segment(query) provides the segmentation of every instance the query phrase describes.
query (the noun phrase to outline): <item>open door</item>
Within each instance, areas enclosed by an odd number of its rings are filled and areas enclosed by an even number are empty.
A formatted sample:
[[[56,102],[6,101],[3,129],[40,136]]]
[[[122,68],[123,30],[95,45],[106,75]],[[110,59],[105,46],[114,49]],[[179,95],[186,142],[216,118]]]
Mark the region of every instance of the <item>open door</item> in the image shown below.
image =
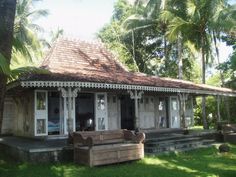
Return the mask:
[[[158,111],[158,128],[167,128],[167,122],[168,124],[167,117],[167,110],[168,106],[167,103],[166,105],[167,101],[165,97],[159,97],[158,100],[158,109],[157,107]]]
[[[135,113],[134,100],[131,99],[130,96],[127,95],[123,95],[121,98],[121,128],[123,129],[134,130],[134,123]]]
[[[107,94],[105,93],[96,93],[95,96],[95,112],[96,130],[108,130],[108,126],[107,109]]]
[[[95,127],[94,126],[94,94],[90,93],[79,93],[76,99],[76,105],[75,103],[76,109],[76,131],[94,131]]]
[[[44,136],[48,135],[48,102],[47,91],[43,91],[37,90],[35,92],[35,136]]]
[[[171,96],[170,99],[170,127],[173,128],[180,128],[180,119],[179,110],[179,106],[178,97],[176,96]]]

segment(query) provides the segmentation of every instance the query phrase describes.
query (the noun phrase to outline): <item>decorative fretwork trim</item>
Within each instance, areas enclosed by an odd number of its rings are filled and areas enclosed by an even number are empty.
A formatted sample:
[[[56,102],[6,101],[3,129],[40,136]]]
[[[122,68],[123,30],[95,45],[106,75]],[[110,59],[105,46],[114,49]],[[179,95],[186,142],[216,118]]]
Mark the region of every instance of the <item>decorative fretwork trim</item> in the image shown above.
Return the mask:
[[[21,86],[24,87],[70,87],[89,88],[93,88],[110,89],[129,90],[149,91],[158,92],[163,92],[182,93],[186,93],[210,95],[232,96],[236,97],[236,93],[226,93],[219,91],[210,91],[193,89],[173,88],[164,87],[146,86],[137,85],[119,84],[100,83],[90,82],[84,82],[76,81],[72,82],[54,81],[21,81]]]

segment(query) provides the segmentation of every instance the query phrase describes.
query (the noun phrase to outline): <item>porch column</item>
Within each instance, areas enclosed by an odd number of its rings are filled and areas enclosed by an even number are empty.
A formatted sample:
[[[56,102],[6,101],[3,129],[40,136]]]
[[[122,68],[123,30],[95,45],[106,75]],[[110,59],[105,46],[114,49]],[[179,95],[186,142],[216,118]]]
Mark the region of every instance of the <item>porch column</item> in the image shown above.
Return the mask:
[[[186,108],[186,102],[188,98],[188,95],[190,94],[182,93],[178,93],[178,94],[180,101],[180,115],[182,122],[183,129],[184,128],[186,128],[185,114]]]
[[[217,95],[217,122],[220,122],[221,121],[220,108],[220,97],[221,96]]]
[[[67,125],[68,129],[68,133],[74,132],[73,131],[73,124],[74,126],[72,115],[72,105],[74,100],[77,96],[77,92],[80,91],[80,88],[75,88],[73,91],[71,87],[70,86],[67,90],[64,88],[60,88],[57,90],[61,91],[62,95],[63,99],[64,97],[64,102],[66,102],[68,113]]]
[[[129,90],[128,93],[130,94],[130,98],[133,99],[134,99],[135,105],[135,121],[134,119],[135,126],[135,130],[139,128],[140,127],[139,122],[139,115],[138,104],[138,100],[141,99],[144,92],[143,91],[139,91],[139,92],[136,90],[133,91]]]

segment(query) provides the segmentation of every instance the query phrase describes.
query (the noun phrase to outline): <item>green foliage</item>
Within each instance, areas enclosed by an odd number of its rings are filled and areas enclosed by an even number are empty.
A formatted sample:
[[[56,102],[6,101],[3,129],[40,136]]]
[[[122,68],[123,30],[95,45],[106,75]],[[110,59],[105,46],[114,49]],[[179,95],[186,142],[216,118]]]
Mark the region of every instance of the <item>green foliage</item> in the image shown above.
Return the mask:
[[[8,62],[4,56],[0,53],[0,72],[8,76],[10,73],[9,63]]]
[[[173,14],[168,11],[161,13],[164,6],[163,2],[154,0],[146,1],[139,0],[133,5],[124,0],[118,0],[114,7],[114,13],[111,22],[104,27],[98,34],[98,37],[112,50],[117,54],[119,58],[130,70],[143,72],[152,75],[166,76],[176,78],[178,74],[178,67],[176,42],[169,42],[166,37],[167,26],[167,22]],[[197,78],[192,76],[196,73],[192,73],[194,63],[196,63],[193,58],[194,58],[189,49],[185,47],[184,48],[185,53],[183,57],[184,69],[184,77],[188,79]],[[182,1],[178,1],[179,8],[182,8],[183,4]],[[177,10],[174,14],[179,14],[183,12]],[[175,1],[171,2],[175,4]]]
[[[206,98],[206,109],[207,121],[209,125],[209,126],[214,127],[216,126],[217,120],[217,97],[215,96],[209,96],[207,97]],[[230,109],[231,115],[235,115],[234,106],[235,100],[234,98],[230,98],[230,99],[223,96],[220,96],[220,108],[221,120],[224,121],[228,121],[226,110],[226,105],[228,104],[225,102],[229,100],[230,105]],[[201,109],[202,103],[201,98],[197,98],[196,100],[194,114],[195,125],[202,125],[202,107]],[[210,85],[211,85],[219,87],[221,86],[220,78],[220,74],[221,73],[217,72],[216,73],[209,78],[208,77],[207,84]],[[231,120],[235,119],[233,118],[235,117],[231,117]]]
[[[217,118],[217,102],[215,97],[211,96],[210,96],[206,98],[206,113],[207,117],[206,118],[207,122],[210,127],[214,127],[216,126]],[[202,102],[201,98],[197,98],[196,103],[194,114],[194,117],[195,125],[203,125],[202,112]]]
[[[34,74],[49,74],[50,72],[48,70],[40,68],[29,66],[25,66],[27,67],[19,67],[15,69],[12,69],[9,76],[9,81],[13,81],[24,75],[32,74],[36,73]]]
[[[42,28],[33,22],[36,19],[46,15],[49,13],[45,10],[38,10],[33,7],[34,3],[38,0],[18,0],[16,8],[16,14],[14,27],[14,31],[13,46],[11,62],[7,62],[4,56],[0,53],[0,72],[4,73],[8,78],[9,82],[15,79],[24,74],[31,73],[44,73],[47,71],[40,69],[36,68],[38,59],[42,57],[42,45],[38,37],[37,32],[42,31]]]
[[[12,57],[12,63],[15,65],[19,65],[19,67],[24,66],[26,66],[21,64],[21,62],[25,64],[25,60],[29,62],[29,64],[36,62],[40,59],[42,58],[42,54],[43,48],[41,41],[38,36],[39,32],[42,32],[43,30],[38,24],[34,23],[34,21],[40,18],[44,17],[48,15],[48,11],[43,9],[36,9],[35,7],[35,3],[39,0],[18,0],[17,3],[16,10],[16,14],[14,28],[13,52]],[[21,56],[23,55],[24,57]]]
[[[222,37],[222,39],[227,45],[232,47],[233,48],[233,52],[230,57],[229,60],[218,66],[218,69],[222,71],[227,77],[228,80],[235,80],[236,63],[236,38],[234,34],[228,34],[230,35],[226,35]]]
[[[232,145],[230,148],[231,149],[229,153],[218,153],[218,149],[215,147],[208,148],[204,148],[183,153],[174,153],[167,155],[162,155],[151,157],[145,157],[143,160],[134,162],[118,164],[106,166],[90,168],[85,166],[81,166],[77,164],[68,163],[46,164],[33,164],[17,162],[11,159],[2,153],[0,155],[0,176],[7,177],[43,177],[92,177],[99,176],[108,177],[112,176],[117,177],[143,177],[145,176],[150,177],[154,177],[158,176],[163,177],[172,177],[176,176],[187,177],[194,177],[199,176],[203,177],[216,176],[235,176],[236,170],[236,147]]]

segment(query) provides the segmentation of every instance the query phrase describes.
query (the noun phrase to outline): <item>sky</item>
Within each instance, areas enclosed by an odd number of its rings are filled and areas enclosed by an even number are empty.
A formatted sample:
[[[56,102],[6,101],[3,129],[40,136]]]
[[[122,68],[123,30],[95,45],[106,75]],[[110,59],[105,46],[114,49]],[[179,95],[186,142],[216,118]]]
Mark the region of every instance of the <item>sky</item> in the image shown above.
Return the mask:
[[[37,23],[43,27],[47,31],[55,31],[58,27],[64,29],[64,35],[68,37],[78,38],[84,40],[91,40],[95,39],[95,35],[105,24],[109,22],[112,15],[114,2],[117,0],[45,0],[37,4],[37,8],[44,9],[48,9],[49,13],[48,17],[39,19]]]
[[[104,25],[110,21],[113,11],[113,7],[116,0],[44,0],[37,3],[36,8],[43,9],[48,9],[49,15],[45,18],[41,18],[36,22],[45,29],[45,32],[56,31],[56,29],[60,28],[64,30],[64,37],[77,38],[83,40],[96,40],[96,34]],[[233,50],[222,43],[220,45],[220,56],[221,62],[225,61]],[[235,3],[236,0],[230,0],[230,3]]]

